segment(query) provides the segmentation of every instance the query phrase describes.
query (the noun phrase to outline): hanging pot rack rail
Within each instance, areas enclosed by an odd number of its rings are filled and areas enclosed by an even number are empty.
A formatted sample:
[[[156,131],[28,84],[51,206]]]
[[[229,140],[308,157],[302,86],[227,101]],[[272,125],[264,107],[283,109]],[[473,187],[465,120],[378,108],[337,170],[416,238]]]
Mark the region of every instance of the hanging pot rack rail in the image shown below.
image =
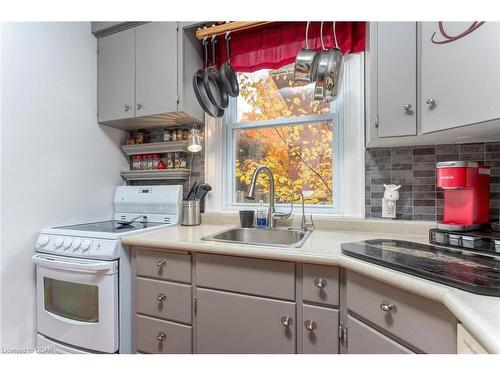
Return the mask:
[[[221,35],[227,32],[234,32],[267,24],[272,23],[269,21],[265,22],[259,21],[261,22],[239,21],[231,21],[233,22],[228,22],[224,24],[203,28],[201,28],[196,31],[196,35],[197,39],[201,40],[205,37],[208,37],[216,35]]]

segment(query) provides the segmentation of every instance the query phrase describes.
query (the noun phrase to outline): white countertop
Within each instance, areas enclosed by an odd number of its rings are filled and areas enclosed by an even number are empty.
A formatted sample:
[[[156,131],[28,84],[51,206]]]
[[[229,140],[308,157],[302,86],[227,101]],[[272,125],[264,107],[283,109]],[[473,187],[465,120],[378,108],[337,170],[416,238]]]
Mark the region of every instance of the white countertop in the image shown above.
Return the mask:
[[[341,254],[341,244],[378,238],[404,240],[428,244],[428,235],[418,235],[334,230],[315,230],[301,248],[285,248],[202,241],[201,238],[235,226],[234,224],[215,225],[211,224],[204,224],[192,227],[175,226],[123,238],[122,242],[127,245],[140,246],[159,249],[199,252],[300,262],[323,264],[339,266],[358,272],[433,300],[443,303],[481,344],[491,353],[500,353],[500,298],[478,295],[370,263]],[[391,224],[376,224],[377,230]],[[360,224],[359,229],[366,230],[366,226]],[[368,230],[374,229],[372,225]]]

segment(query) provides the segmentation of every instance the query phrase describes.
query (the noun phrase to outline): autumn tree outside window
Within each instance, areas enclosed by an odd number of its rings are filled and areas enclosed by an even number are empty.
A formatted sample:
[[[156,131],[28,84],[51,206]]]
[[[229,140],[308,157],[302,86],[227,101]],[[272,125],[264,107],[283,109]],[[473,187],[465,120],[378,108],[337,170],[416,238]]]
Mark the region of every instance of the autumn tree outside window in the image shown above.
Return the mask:
[[[314,83],[305,84],[293,81],[293,64],[279,69],[271,70],[261,70],[251,73],[238,73],[240,88],[240,96],[232,101],[227,118],[227,181],[229,186],[228,205],[240,205],[254,203],[258,204],[260,199],[268,202],[269,182],[267,176],[263,174],[259,177],[256,201],[251,201],[244,198],[255,167],[263,163],[273,171],[275,179],[275,191],[277,204],[300,202],[300,190],[304,193],[306,204],[315,207],[334,208],[338,206],[337,197],[337,188],[335,179],[337,175],[340,140],[335,101],[331,103],[313,100]]]

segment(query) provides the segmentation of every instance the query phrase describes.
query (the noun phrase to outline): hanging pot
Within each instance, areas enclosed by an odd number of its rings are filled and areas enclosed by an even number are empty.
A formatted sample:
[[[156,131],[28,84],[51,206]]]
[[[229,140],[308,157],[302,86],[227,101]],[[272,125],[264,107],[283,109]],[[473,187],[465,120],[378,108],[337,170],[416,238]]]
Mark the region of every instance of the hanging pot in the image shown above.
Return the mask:
[[[343,53],[338,47],[335,29],[335,21],[333,24],[333,28],[335,44],[335,48],[328,50],[324,47],[323,34],[323,22],[321,26],[321,42],[323,50],[320,55],[318,65],[318,70],[314,94],[314,100],[323,100],[329,102],[333,101],[336,97],[338,93],[343,71]]]
[[[229,101],[227,92],[225,91],[220,72],[216,69],[216,37],[215,35],[211,38],[212,48],[212,65],[205,72],[204,77],[204,81],[205,89],[207,93],[208,97],[213,105],[214,105],[219,109],[217,117],[221,117],[224,113],[224,109],[228,107]]]
[[[309,49],[308,40],[308,34],[309,30],[310,22],[307,22],[306,26],[305,47],[306,48],[302,48],[296,57],[294,68],[294,81],[305,82],[315,82],[317,75],[319,53],[313,49]]]
[[[203,69],[198,69],[194,75],[193,80],[193,89],[198,102],[205,113],[213,117],[219,117],[219,110],[216,106],[212,104],[207,94],[204,83],[204,76],[208,61],[208,55],[207,38],[204,38],[202,43],[204,48],[204,62]]]
[[[228,95],[232,97],[237,97],[239,94],[239,86],[237,76],[232,67],[230,63],[231,50],[230,49],[230,32],[227,32],[225,36],[226,45],[227,61],[223,63],[220,69],[220,72],[224,88]]]

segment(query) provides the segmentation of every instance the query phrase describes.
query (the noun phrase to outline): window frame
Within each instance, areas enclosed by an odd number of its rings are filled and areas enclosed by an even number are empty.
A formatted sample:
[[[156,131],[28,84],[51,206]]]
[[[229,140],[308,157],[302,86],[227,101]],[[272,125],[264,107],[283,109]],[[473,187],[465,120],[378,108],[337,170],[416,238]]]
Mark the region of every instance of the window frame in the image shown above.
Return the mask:
[[[223,177],[224,182],[223,201],[223,211],[237,211],[245,209],[255,209],[259,202],[251,203],[235,203],[235,158],[236,152],[235,132],[242,129],[267,128],[281,126],[289,126],[326,121],[332,121],[333,168],[332,172],[333,186],[333,205],[304,205],[308,214],[324,214],[339,215],[343,213],[342,194],[338,181],[342,181],[344,165],[342,158],[343,152],[343,118],[342,114],[344,90],[341,88],[339,95],[330,105],[330,112],[325,114],[282,117],[273,120],[237,122],[237,98],[231,98],[227,112],[222,121],[223,129],[223,161],[225,159]],[[276,204],[277,210],[288,211],[291,204]],[[294,204],[293,213],[301,212],[300,204]]]

